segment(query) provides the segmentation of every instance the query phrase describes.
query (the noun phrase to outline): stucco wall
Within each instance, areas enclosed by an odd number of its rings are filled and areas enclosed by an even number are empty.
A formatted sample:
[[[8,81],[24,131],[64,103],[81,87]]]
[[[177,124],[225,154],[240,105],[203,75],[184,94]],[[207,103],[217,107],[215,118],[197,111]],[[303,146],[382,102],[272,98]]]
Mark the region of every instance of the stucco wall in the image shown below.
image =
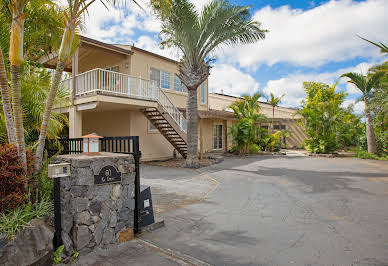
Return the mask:
[[[99,135],[104,136],[140,136],[140,141],[139,145],[142,153],[142,160],[152,160],[168,158],[172,157],[174,148],[158,130],[149,130],[149,122],[141,112],[136,110],[121,110],[119,111],[85,112],[83,112],[82,119],[83,124],[82,129],[83,135],[95,132]]]

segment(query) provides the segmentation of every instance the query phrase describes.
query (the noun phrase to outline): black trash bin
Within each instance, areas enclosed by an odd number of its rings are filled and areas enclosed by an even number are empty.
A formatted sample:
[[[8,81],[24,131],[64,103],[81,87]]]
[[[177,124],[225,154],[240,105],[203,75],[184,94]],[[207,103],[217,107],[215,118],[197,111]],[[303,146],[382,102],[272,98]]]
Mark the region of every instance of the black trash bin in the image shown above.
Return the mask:
[[[150,186],[141,185],[140,189],[141,207],[141,225],[142,227],[150,225],[154,223],[154,218],[152,201],[151,192]]]

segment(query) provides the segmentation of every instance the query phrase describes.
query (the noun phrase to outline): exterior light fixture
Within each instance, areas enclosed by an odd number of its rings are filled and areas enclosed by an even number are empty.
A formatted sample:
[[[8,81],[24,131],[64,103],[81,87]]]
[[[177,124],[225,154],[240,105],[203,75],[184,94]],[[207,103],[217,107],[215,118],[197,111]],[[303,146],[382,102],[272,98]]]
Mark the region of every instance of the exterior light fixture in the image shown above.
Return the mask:
[[[82,136],[83,140],[83,154],[90,155],[98,155],[100,152],[99,139],[103,137],[99,136],[95,133],[92,133],[84,136]]]
[[[129,67],[129,63],[127,61],[125,64],[125,68],[128,69]]]

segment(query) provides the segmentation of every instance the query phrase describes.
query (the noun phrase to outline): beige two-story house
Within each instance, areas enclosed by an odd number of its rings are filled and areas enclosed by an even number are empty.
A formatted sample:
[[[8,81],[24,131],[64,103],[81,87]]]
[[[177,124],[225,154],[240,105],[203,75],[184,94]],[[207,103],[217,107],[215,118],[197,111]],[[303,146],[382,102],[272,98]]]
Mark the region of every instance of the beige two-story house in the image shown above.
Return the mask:
[[[185,112],[187,101],[187,92],[177,76],[178,66],[176,61],[130,45],[119,45],[109,44],[81,36],[79,46],[72,59],[66,64],[65,69],[72,76],[61,83],[71,92],[71,105],[58,107],[58,111],[68,113],[69,119],[69,138],[78,138],[86,134],[94,132],[101,136],[140,136],[140,148],[143,160],[152,160],[169,158],[173,156],[174,150],[182,156],[186,156],[186,123]],[[226,151],[232,146],[232,141],[229,131],[235,120],[233,114],[226,107],[238,98],[229,96],[216,94],[209,94],[207,80],[198,88],[199,140],[199,148],[202,153],[213,151]],[[287,143],[290,147],[299,146],[303,138],[303,133],[296,125],[293,116],[294,110],[285,108],[278,108],[275,116],[278,126],[284,125],[300,137],[290,136],[294,139]],[[55,68],[57,59],[55,53],[41,59],[41,63],[48,68]]]

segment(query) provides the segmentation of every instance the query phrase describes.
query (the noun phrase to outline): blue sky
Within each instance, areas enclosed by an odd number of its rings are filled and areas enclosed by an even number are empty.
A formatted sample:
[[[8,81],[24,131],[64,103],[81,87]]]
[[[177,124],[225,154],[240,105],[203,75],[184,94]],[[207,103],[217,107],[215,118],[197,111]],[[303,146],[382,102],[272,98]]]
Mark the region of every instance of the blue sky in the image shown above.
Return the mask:
[[[246,0],[232,0],[233,4],[252,5],[251,12],[254,19],[261,22],[264,28],[269,30],[265,40],[255,44],[236,47],[223,47],[215,52],[216,59],[209,80],[209,86],[211,91],[234,95],[249,94],[259,90],[267,94],[271,92],[277,95],[286,94],[281,105],[297,107],[304,96],[302,81],[320,81],[330,84],[336,82],[340,75],[349,71],[366,72],[369,67],[386,59],[379,53],[378,49],[359,39],[357,34],[375,41],[387,42],[388,36],[388,16],[388,0],[372,0],[356,1],[352,0],[320,1]],[[92,7],[86,20],[85,35],[105,42],[131,44],[178,60],[176,51],[159,49],[159,41],[160,22],[155,19],[147,7],[147,0],[139,1],[146,10],[142,10],[134,5],[128,4],[125,8],[119,9],[112,7],[108,10],[98,4]],[[343,80],[337,88],[349,94],[345,105],[353,103],[360,95],[356,89]],[[209,1],[197,0],[193,2],[199,10]],[[364,103],[360,102],[355,105],[356,112],[361,113]]]

